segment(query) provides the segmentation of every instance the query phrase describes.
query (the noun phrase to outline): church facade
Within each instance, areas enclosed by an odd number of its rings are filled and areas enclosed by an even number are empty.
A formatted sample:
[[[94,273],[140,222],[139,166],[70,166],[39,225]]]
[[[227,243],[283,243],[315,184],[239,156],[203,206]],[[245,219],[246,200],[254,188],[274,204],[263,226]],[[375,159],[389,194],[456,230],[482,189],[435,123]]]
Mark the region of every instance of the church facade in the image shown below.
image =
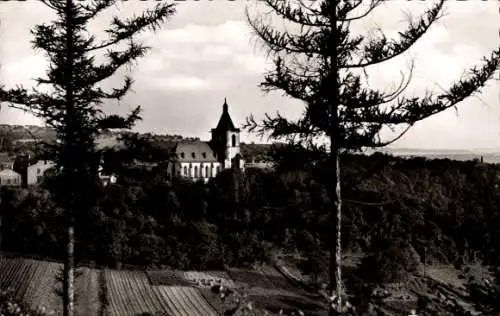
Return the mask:
[[[211,141],[191,140],[187,140],[176,143],[175,147],[176,161],[172,166],[171,174],[197,181],[201,180],[206,182],[211,178],[215,177],[220,172],[225,169],[235,168],[244,169],[244,163],[240,151],[240,129],[235,126],[229,114],[229,107],[225,99],[219,121],[216,127],[211,130]]]

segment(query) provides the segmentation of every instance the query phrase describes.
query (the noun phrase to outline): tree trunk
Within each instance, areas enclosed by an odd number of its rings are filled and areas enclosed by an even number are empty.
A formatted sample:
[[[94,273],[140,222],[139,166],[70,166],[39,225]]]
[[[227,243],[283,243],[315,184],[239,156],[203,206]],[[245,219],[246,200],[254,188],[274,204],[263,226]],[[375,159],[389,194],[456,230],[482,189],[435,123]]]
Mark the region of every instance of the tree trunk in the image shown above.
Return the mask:
[[[339,89],[337,59],[338,55],[337,46],[337,18],[336,5],[337,1],[332,1],[329,8],[330,14],[330,30],[331,34],[330,41],[331,48],[329,58],[330,70],[327,90],[329,95],[330,105],[330,154],[331,174],[330,193],[331,203],[330,226],[335,234],[332,238],[336,241],[330,240],[330,249],[329,280],[332,297],[336,297],[336,301],[333,302],[337,308],[336,309],[329,303],[329,315],[332,316],[341,313],[342,303],[342,291],[341,254],[341,212],[342,204],[341,195],[340,162],[340,149],[338,105],[338,93]]]
[[[73,110],[74,112],[73,79],[73,64],[74,60],[73,51],[73,36],[74,32],[73,27],[73,11],[72,13],[73,4],[72,0],[66,0],[65,14],[66,14],[66,63],[65,75],[67,83],[65,101],[66,101],[65,126],[66,131],[64,149],[66,152],[69,146],[75,146],[69,142],[73,141],[68,139],[72,132],[71,129],[74,123]],[[74,216],[73,212],[75,211],[74,205],[74,201],[71,201],[66,209],[68,219],[66,256],[64,264],[63,300],[63,316],[73,316],[74,300]],[[62,172],[74,172],[71,167]],[[65,162],[69,153],[64,152]]]
[[[2,200],[0,196],[0,260],[2,257],[2,242],[3,228],[2,223],[3,213],[2,215],[3,210],[1,208]]]
[[[338,149],[332,147],[336,147],[332,144],[331,158],[333,179],[330,185],[331,192],[332,210],[330,224],[333,229],[331,230],[336,233],[333,237],[335,241],[330,241],[330,273],[329,271],[330,279],[330,288],[332,292],[332,296],[336,297],[335,305],[340,308],[342,305],[342,295],[343,291],[342,288],[341,257],[342,253],[341,248],[341,209],[342,205],[341,198],[340,160]],[[336,315],[336,311],[330,306],[329,309],[330,311],[329,315]]]
[[[1,213],[2,212],[0,209],[0,260],[2,257],[2,237],[3,233],[2,218],[3,217]],[[1,201],[0,199],[0,203],[1,205]]]
[[[74,300],[74,241],[74,225],[70,224],[67,231],[67,238],[66,259],[64,263],[64,271],[63,294],[63,298],[64,308],[63,312],[64,316],[73,316]]]

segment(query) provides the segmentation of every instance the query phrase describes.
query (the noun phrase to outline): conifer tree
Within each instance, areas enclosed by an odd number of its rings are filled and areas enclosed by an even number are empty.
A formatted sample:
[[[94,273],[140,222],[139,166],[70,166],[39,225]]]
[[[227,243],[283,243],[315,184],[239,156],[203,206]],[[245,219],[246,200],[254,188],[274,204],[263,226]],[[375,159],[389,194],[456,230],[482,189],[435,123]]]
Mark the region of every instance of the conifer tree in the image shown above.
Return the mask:
[[[302,101],[305,107],[303,114],[298,120],[290,120],[278,113],[274,116],[267,114],[262,122],[249,117],[246,126],[248,130],[262,135],[267,134],[273,139],[285,139],[316,154],[319,148],[327,158],[331,176],[330,193],[332,204],[330,225],[335,234],[330,241],[330,289],[335,302],[328,305],[331,315],[342,308],[341,245],[341,208],[339,155],[342,151],[385,146],[398,139],[415,123],[452,107],[479,91],[492,77],[499,66],[500,50],[495,50],[478,66],[471,69],[468,76],[458,80],[445,92],[429,93],[423,96],[407,96],[403,94],[412,76],[405,77],[398,88],[388,93],[368,87],[365,83],[362,70],[370,66],[383,63],[406,52],[421,38],[442,15],[444,0],[435,3],[422,15],[416,19],[410,19],[407,29],[399,32],[399,38],[389,39],[382,33],[376,37],[352,33],[351,22],[368,17],[383,1],[379,0],[366,1],[358,0],[341,1],[337,0],[262,0],[269,12],[283,21],[285,28],[278,28],[263,19],[263,15],[254,18],[246,11],[249,24],[266,49],[275,66],[266,75],[260,87],[265,91],[281,91],[289,97]],[[383,141],[380,137],[380,130],[387,128],[403,127],[402,132],[395,138]],[[318,144],[318,140],[328,138],[329,148]]]
[[[58,171],[56,185],[52,188],[57,204],[64,210],[67,228],[67,243],[64,270],[63,295],[63,310],[65,316],[73,316],[74,294],[74,249],[75,239],[74,226],[89,210],[96,206],[96,201],[100,186],[98,177],[99,151],[96,146],[96,136],[111,128],[129,129],[140,117],[140,107],[135,108],[128,116],[106,115],[102,106],[104,101],[108,99],[121,100],[131,88],[132,81],[131,77],[126,77],[122,86],[106,92],[100,85],[102,81],[112,76],[119,70],[145,55],[149,48],[137,41],[137,34],[149,30],[156,31],[165,21],[175,13],[174,5],[163,2],[135,17],[124,19],[114,17],[105,31],[106,37],[102,42],[87,31],[88,24],[106,10],[115,8],[119,1],[112,0],[79,1],[69,0],[42,0],[41,2],[58,16],[54,21],[38,25],[32,30],[34,48],[44,52],[50,63],[45,77],[36,79],[37,87],[31,91],[18,87],[9,90],[5,88],[0,89],[0,101],[8,102],[10,106],[27,110],[42,119],[57,132],[58,143],[50,147],[50,153]],[[107,60],[102,65],[96,62],[95,57],[99,52],[103,52]],[[45,85],[49,89],[41,90],[37,85]]]

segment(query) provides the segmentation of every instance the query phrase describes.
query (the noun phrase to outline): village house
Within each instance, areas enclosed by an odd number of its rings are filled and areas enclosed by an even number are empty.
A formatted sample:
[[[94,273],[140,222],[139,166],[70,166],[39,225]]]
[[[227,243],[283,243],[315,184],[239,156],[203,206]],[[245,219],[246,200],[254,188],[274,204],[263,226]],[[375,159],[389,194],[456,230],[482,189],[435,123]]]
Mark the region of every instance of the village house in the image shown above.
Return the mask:
[[[55,162],[48,160],[38,160],[35,164],[31,165],[27,168],[27,185],[36,185],[40,183],[42,179],[46,172],[55,168]],[[99,168],[99,177],[105,186],[106,185],[116,183],[117,179],[115,175],[106,175],[102,173],[102,165]]]
[[[0,155],[0,186],[22,186],[22,180],[21,175],[13,170],[14,166],[15,157],[9,155],[9,153],[1,152]]]
[[[22,185],[22,181],[21,176],[20,174],[10,169],[4,169],[0,171],[0,186],[20,186]]]
[[[41,180],[45,172],[55,166],[54,162],[47,160],[38,160],[36,163],[31,165],[27,167],[27,185],[34,185],[38,184]]]

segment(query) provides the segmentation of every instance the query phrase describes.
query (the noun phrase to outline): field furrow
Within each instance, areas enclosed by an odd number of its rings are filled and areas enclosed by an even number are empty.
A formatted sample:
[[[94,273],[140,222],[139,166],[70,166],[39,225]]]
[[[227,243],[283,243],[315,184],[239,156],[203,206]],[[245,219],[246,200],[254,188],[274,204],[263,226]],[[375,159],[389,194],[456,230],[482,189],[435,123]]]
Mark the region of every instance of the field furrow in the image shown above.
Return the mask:
[[[163,312],[163,315],[167,316],[175,316],[175,309],[172,309],[173,303],[169,297],[165,295],[162,291],[162,288],[168,286],[152,286],[152,290],[153,294],[156,298],[160,305]]]
[[[173,311],[173,315],[186,316],[216,316],[218,314],[196,288],[181,286],[182,287],[165,286],[159,286],[155,287],[162,296],[167,304],[169,304],[169,310]]]
[[[45,297],[48,292],[53,289],[53,278],[51,281],[50,274],[50,263],[46,262],[41,262],[38,264],[33,263],[32,266],[37,268],[33,277],[27,288],[24,298],[25,302],[29,302],[30,306],[33,308],[41,307],[45,302]]]
[[[137,271],[138,272],[134,272],[135,280],[137,287],[141,294],[144,302],[145,302],[146,306],[150,306],[154,311],[159,312],[163,312],[164,310],[163,306],[159,300],[158,300],[157,296],[154,291],[145,272],[141,272]]]
[[[195,315],[195,311],[191,310],[192,306],[191,306],[187,303],[185,298],[183,294],[184,287],[177,287],[172,289],[173,297],[176,301],[180,307],[181,312],[182,310],[182,315]]]
[[[141,313],[146,312],[151,312],[155,309],[151,301],[147,301],[146,289],[142,286],[140,278],[138,278],[137,273],[142,273],[133,271],[129,272],[122,271],[120,276],[123,281],[127,282],[128,288],[134,299],[137,307],[137,311]]]
[[[182,305],[180,304],[175,296],[174,291],[173,289],[177,287],[165,286],[158,286],[157,288],[161,294],[161,295],[165,301],[169,306],[169,310],[173,311],[172,312],[172,315],[184,316],[186,315],[183,310]]]
[[[2,288],[2,290],[8,290],[11,286],[13,282],[15,275],[14,271],[19,267],[14,267],[16,266],[12,264],[12,260],[7,259],[3,259],[1,269],[2,273],[0,275],[0,288]]]
[[[110,303],[112,311],[112,315],[123,316],[130,315],[134,316],[143,313],[159,314],[170,313],[169,304],[163,303],[163,297],[156,294],[154,288],[150,283],[146,273],[139,271],[109,271],[109,276],[112,282],[109,282],[108,292],[110,297]]]
[[[112,273],[117,280],[117,281],[122,283],[124,291],[123,295],[126,295],[126,300],[131,306],[132,311],[130,312],[137,313],[146,312],[143,305],[138,292],[135,285],[130,278],[126,276],[124,271],[113,271]]]
[[[36,266],[31,264],[31,260],[27,260],[19,263],[20,264],[20,268],[15,277],[13,286],[16,286],[15,293],[15,298],[16,300],[25,302],[25,294],[28,289],[29,285],[33,282],[38,282],[35,280],[33,280],[33,277],[36,272]]]
[[[28,305],[33,308],[44,307],[48,310],[57,311],[60,304],[59,299],[54,291],[55,286],[57,269],[58,265],[54,263],[23,259],[5,259],[0,267],[0,288],[5,289],[12,289],[15,299]]]
[[[106,286],[108,290],[110,315],[122,315],[121,311],[125,312],[125,308],[128,303],[124,298],[123,294],[124,292],[123,285],[114,278],[112,276],[111,271],[107,270],[105,272],[106,282]],[[127,314],[123,314],[124,316]]]
[[[210,315],[210,313],[215,312],[214,310],[203,297],[199,291],[198,289],[192,288],[184,288],[183,291],[184,291],[183,296],[189,303],[190,305],[195,307],[198,312],[202,315]]]

